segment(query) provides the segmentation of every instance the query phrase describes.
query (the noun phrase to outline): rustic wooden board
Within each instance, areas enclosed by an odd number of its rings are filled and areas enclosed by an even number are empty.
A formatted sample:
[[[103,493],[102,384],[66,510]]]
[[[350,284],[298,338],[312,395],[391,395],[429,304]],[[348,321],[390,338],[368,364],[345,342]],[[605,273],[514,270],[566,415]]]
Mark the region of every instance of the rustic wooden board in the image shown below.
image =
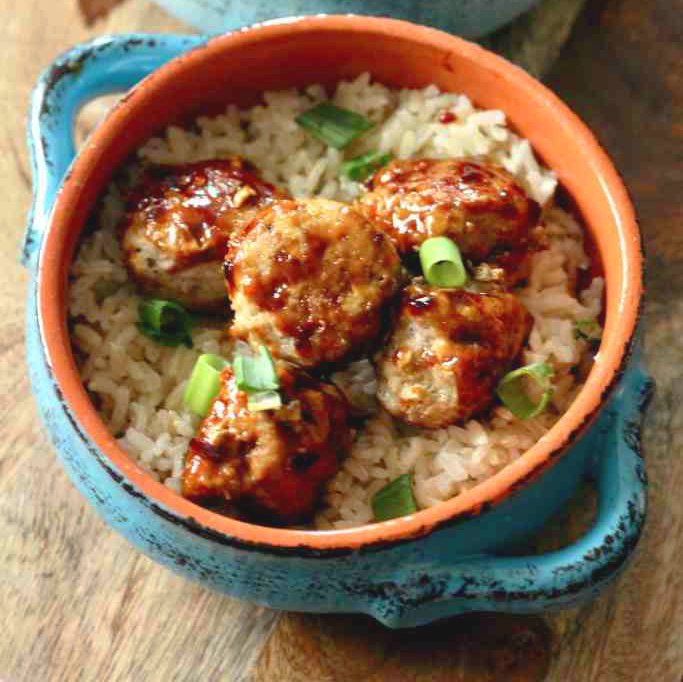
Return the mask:
[[[17,261],[30,192],[27,152],[24,141],[25,117],[30,89],[42,68],[60,52],[75,43],[103,33],[129,31],[186,31],[185,27],[149,3],[133,2],[117,8],[104,20],[87,29],[74,2],[50,4],[35,0],[19,4],[4,0],[0,4],[0,15],[5,23],[3,73],[0,79],[0,109],[5,126],[0,142],[4,163],[0,165],[0,178],[7,192],[2,211],[0,294],[3,323],[0,345],[0,387],[5,398],[0,416],[0,597],[4,633],[0,645],[0,678],[3,682],[135,680],[247,680],[277,619],[276,613],[215,595],[160,569],[107,528],[66,479],[43,433],[31,398],[23,357],[23,307],[27,278]],[[90,107],[90,120],[103,112],[101,104]]]
[[[617,586],[587,608],[544,619],[483,616],[461,617],[430,628],[394,633],[362,617],[279,615],[212,594],[159,569],[106,527],[72,487],[60,469],[39,424],[23,365],[23,306],[27,277],[16,261],[31,190],[27,154],[23,140],[28,93],[38,73],[57,53],[96,34],[134,30],[183,31],[184,27],[147,2],[128,0],[87,28],[76,3],[0,0],[3,35],[3,71],[0,77],[0,110],[5,126],[0,135],[3,227],[0,237],[0,304],[4,318],[0,343],[0,390],[5,397],[0,420],[0,591],[4,626],[0,646],[0,678],[5,682],[96,680],[243,680],[404,682],[410,680],[618,682],[648,677],[659,682],[680,682],[683,673],[683,578],[679,560],[683,547],[683,382],[683,213],[679,196],[683,181],[683,10],[681,0],[590,2],[570,43],[548,79],[551,86],[590,124],[619,166],[637,202],[649,250],[650,304],[646,314],[648,363],[659,384],[647,427],[645,443],[651,481],[650,512],[645,534],[631,568]],[[543,542],[553,545],[577,534],[590,510],[590,495],[583,497]],[[90,111],[90,121],[98,116],[97,105]]]

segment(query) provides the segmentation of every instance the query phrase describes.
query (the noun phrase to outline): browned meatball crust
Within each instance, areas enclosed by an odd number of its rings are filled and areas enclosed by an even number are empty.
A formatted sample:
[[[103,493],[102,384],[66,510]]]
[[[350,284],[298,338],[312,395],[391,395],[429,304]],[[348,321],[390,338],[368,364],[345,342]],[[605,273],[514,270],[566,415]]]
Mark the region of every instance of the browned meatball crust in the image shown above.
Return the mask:
[[[281,367],[278,371],[283,405],[279,410],[253,411],[248,410],[247,395],[238,389],[231,369],[227,368],[221,373],[221,391],[188,449],[182,480],[182,495],[199,503],[223,499],[237,503],[260,518],[285,523],[293,523],[305,519],[313,509],[324,483],[336,473],[341,460],[350,447],[353,435],[348,423],[349,407],[344,397],[333,385],[316,381],[304,373]]]
[[[433,159],[397,160],[377,172],[370,182],[370,191],[358,200],[359,210],[390,236],[402,256],[417,248],[429,237],[447,236],[456,242],[464,258],[476,264],[487,262],[493,267],[487,270],[488,276],[512,284],[528,275],[528,258],[523,257],[537,249],[538,232],[536,228],[540,214],[540,206],[527,195],[511,174],[501,167],[478,158],[440,160]]]
[[[437,289],[417,280],[404,290],[396,327],[387,345],[377,360],[378,382],[378,399],[391,414],[410,424],[430,428],[440,428],[468,418],[486,408],[492,400],[496,386],[517,357],[531,329],[533,319],[515,295],[508,293],[478,293],[461,289]]]
[[[238,156],[223,160],[213,160],[178,166],[166,166],[149,169],[132,190],[127,200],[126,214],[120,226],[120,237],[124,260],[131,274],[148,293],[177,300],[192,310],[218,311],[226,307],[226,294],[221,265],[230,236],[247,224],[259,210],[277,198],[287,196],[284,192],[263,181],[251,165]]]
[[[260,213],[250,224],[240,239],[232,242],[226,256],[225,271],[230,299],[235,315],[231,335],[267,346],[273,355],[308,368],[334,364],[366,352],[383,328],[384,313],[399,288],[402,271],[399,257],[389,238],[349,206],[328,199],[278,201]]]

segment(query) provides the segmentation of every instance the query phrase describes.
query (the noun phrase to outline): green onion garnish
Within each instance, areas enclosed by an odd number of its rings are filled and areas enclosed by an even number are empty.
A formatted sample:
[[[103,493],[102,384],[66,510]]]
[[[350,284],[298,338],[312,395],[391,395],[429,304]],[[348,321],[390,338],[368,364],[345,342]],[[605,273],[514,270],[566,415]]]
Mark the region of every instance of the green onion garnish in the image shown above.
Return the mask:
[[[213,354],[203,354],[197,360],[194,367],[183,398],[185,406],[194,413],[203,417],[207,415],[215,398],[220,392],[220,373],[229,363],[221,357]]]
[[[382,521],[411,514],[417,511],[417,506],[412,491],[410,474],[403,474],[393,481],[378,491],[373,497],[371,502],[374,515],[376,521]]]
[[[346,147],[356,138],[371,128],[375,125],[358,114],[335,106],[328,102],[323,102],[304,112],[295,119],[299,125],[313,135],[332,147],[339,149]]]
[[[602,328],[595,319],[583,319],[581,320],[576,320],[575,325],[575,337],[590,341],[593,341],[601,339],[602,333]]]
[[[423,273],[428,283],[440,287],[455,288],[463,286],[467,279],[467,274],[457,245],[449,238],[441,236],[427,239],[421,245],[419,251],[419,257]]]
[[[278,410],[282,405],[281,395],[276,391],[263,391],[265,392],[251,393],[248,396],[248,409],[251,411]]]
[[[143,299],[140,303],[138,309],[138,329],[145,335],[162,345],[169,346],[176,346],[183,344],[191,348],[193,344],[191,334],[194,321],[191,315],[181,306],[175,302],[161,299]]]
[[[371,151],[343,163],[340,168],[340,174],[344,175],[350,179],[358,182],[362,182],[373,173],[388,163],[392,157],[392,153],[383,153],[379,151]]]
[[[260,346],[259,356],[243,355],[239,354],[234,357],[233,368],[238,389],[247,393],[259,393],[273,391],[279,388],[279,381],[271,355],[266,347]]]
[[[501,400],[516,417],[522,419],[529,419],[541,413],[547,405],[552,395],[552,386],[550,380],[554,375],[554,370],[548,363],[540,362],[522,367],[512,371],[505,375],[496,388],[496,392]],[[541,386],[544,392],[538,403],[534,404],[525,392],[522,381],[524,377],[529,377]]]
[[[274,363],[271,354],[265,346],[260,346],[259,356],[243,355],[239,354],[234,357],[233,368],[237,388],[248,394],[248,409],[252,411],[260,411],[274,409],[279,409],[282,405],[281,395],[276,391],[279,387],[279,381]]]

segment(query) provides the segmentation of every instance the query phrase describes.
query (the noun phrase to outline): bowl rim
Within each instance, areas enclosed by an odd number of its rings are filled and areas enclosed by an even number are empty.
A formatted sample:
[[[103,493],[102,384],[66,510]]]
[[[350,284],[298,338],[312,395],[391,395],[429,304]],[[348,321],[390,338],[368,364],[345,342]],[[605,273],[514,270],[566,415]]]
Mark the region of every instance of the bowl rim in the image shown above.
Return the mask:
[[[482,483],[449,500],[406,517],[340,530],[299,530],[268,527],[233,519],[202,508],[157,482],[126,454],[109,432],[89,398],[77,372],[66,327],[66,311],[53,292],[66,287],[61,266],[66,255],[64,231],[56,228],[69,218],[69,207],[80,191],[79,175],[92,164],[99,139],[122,130],[133,99],[127,96],[110,113],[78,155],[57,196],[40,250],[36,285],[40,335],[47,364],[56,388],[63,398],[63,408],[71,411],[92,451],[102,453],[102,466],[107,461],[151,502],[151,508],[200,535],[276,551],[286,548],[317,552],[349,550],[398,542],[419,537],[498,503],[520,486],[537,477],[581,435],[611,394],[628,360],[642,299],[642,255],[639,230],[631,201],[617,171],[589,129],[556,95],[516,65],[474,44],[445,32],[400,20],[349,15],[322,15],[264,23],[219,36],[173,59],[142,81],[148,93],[174,77],[176,68],[187,67],[224,50],[238,49],[248,41],[288,37],[295,40],[309,31],[375,32],[379,39],[400,38],[464,57],[514,83],[535,104],[541,106],[558,125],[570,130],[579,149],[591,162],[612,211],[621,246],[622,287],[619,293],[619,310],[608,319],[602,345],[588,377],[575,400],[553,427],[519,458]]]

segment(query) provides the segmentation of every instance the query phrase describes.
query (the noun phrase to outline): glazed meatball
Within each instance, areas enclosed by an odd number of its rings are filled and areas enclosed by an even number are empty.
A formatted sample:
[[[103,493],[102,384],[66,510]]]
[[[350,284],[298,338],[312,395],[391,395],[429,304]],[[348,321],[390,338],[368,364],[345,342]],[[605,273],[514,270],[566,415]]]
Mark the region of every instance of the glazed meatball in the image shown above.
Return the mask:
[[[229,238],[251,220],[258,210],[285,193],[260,179],[251,164],[238,157],[223,160],[215,160],[174,167],[168,166],[148,170],[128,196],[126,214],[120,226],[120,237],[124,260],[131,274],[148,294],[177,300],[192,310],[212,312],[226,308],[226,290],[221,267]]]
[[[182,495],[200,503],[223,498],[235,503],[256,517],[271,522],[292,523],[306,519],[313,509],[324,483],[336,473],[340,461],[350,447],[353,434],[348,425],[349,407],[344,397],[333,385],[316,381],[302,372],[280,367],[278,371],[283,406],[277,410],[249,411],[246,393],[238,390],[231,369],[227,368],[221,374],[221,391],[188,450],[182,480]]]
[[[410,424],[430,428],[440,428],[468,418],[486,408],[492,400],[496,386],[517,357],[531,329],[532,318],[516,296],[506,292],[482,293],[460,289],[438,289],[416,280],[404,290],[396,326],[387,345],[377,360],[378,382],[378,399],[391,414]]]
[[[241,239],[231,244],[226,255],[225,271],[230,299],[235,315],[231,335],[267,347],[273,355],[307,368],[331,365],[364,353],[382,332],[386,311],[399,287],[402,270],[399,257],[389,238],[347,205],[323,199],[278,201],[260,213],[244,232]]]
[[[359,210],[391,237],[401,254],[405,255],[416,249],[429,237],[445,235],[456,242],[464,258],[475,264],[487,263],[486,277],[510,284],[528,276],[528,255],[538,248],[539,232],[537,225],[541,209],[505,169],[482,159],[444,159],[396,160],[377,172],[370,182],[370,191],[358,200]]]

